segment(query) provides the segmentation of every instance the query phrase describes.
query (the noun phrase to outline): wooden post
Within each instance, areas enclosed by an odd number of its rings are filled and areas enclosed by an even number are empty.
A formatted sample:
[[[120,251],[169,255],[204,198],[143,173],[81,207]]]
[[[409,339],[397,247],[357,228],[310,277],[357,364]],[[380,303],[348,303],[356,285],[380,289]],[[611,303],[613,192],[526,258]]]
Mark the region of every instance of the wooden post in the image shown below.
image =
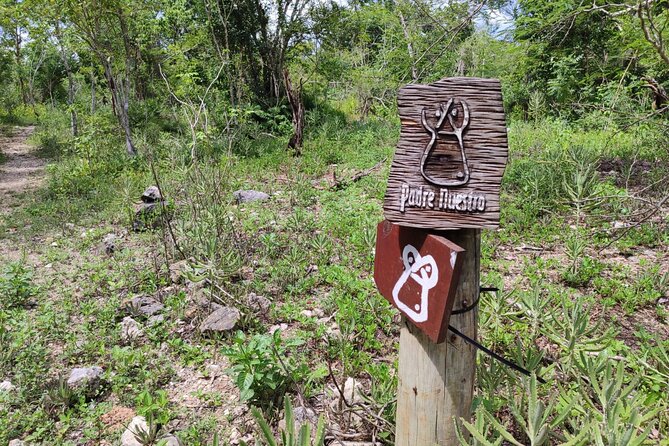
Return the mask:
[[[458,445],[454,421],[461,417],[470,418],[471,412],[476,362],[476,349],[451,333],[447,336],[447,341],[436,345],[403,317],[400,340],[396,426],[395,444],[399,446]],[[479,294],[480,229],[462,229],[438,233],[466,250],[454,303],[454,310],[471,305]],[[478,311],[474,310],[451,316],[450,324],[471,338],[476,339]]]
[[[508,144],[500,81],[493,79],[469,78],[445,78],[427,85],[409,84],[400,89],[398,99],[401,131],[390,172],[384,202],[384,216],[389,223],[429,232],[458,246],[450,254],[452,268],[434,267],[436,252],[408,242],[417,237],[399,237],[399,243],[389,237],[377,241],[377,260],[375,264],[375,280],[382,295],[406,317],[401,330],[400,341],[396,427],[396,446],[458,445],[455,420],[471,416],[476,360],[476,349],[445,329],[445,321],[468,337],[476,339],[477,309],[454,315],[447,311],[432,311],[438,302],[450,304],[456,312],[473,304],[479,295],[480,228],[499,228],[501,183],[508,156]],[[436,284],[445,277],[451,278],[448,298],[435,299]],[[384,284],[389,281],[397,281],[390,294]],[[433,329],[436,323],[440,330],[435,338]],[[443,270],[453,274],[444,277]]]

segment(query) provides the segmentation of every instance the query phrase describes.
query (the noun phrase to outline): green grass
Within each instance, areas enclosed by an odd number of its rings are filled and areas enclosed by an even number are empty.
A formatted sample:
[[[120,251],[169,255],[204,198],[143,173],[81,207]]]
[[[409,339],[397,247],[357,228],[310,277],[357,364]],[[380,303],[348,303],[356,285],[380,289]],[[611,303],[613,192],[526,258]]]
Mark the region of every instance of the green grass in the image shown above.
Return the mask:
[[[2,285],[15,304],[2,306],[0,319],[0,379],[10,379],[21,391],[0,398],[0,444],[20,436],[35,444],[76,444],[75,436],[117,442],[120,431],[99,429],[103,414],[120,404],[165,422],[180,419],[176,432],[190,445],[209,445],[216,430],[224,437],[244,419],[253,422],[247,406],[229,402],[225,394],[200,389],[192,392],[203,408],[197,414],[177,402],[170,383],[185,383],[188,376],[209,376],[210,363],[228,362],[234,383],[275,422],[282,397],[326,398],[334,377],[341,385],[350,376],[363,381],[370,409],[387,421],[365,418],[357,426],[333,413],[341,428],[372,433],[392,445],[395,401],[398,317],[376,290],[371,277],[376,224],[382,219],[382,201],[397,134],[397,123],[374,118],[365,121],[347,120],[339,114],[311,113],[302,157],[285,151],[286,135],[238,141],[229,152],[221,141],[212,141],[200,162],[189,162],[185,140],[163,131],[137,135],[143,154],[131,162],[126,159],[107,116],[101,114],[82,126],[83,136],[75,142],[67,139],[67,120],[57,116],[40,127],[36,140],[60,154],[36,200],[0,221],[4,246],[21,243],[30,256],[25,266]],[[666,223],[656,219],[620,232],[610,222],[630,220],[641,204],[633,197],[644,185],[624,186],[624,166],[614,179],[595,171],[601,159],[665,159],[667,155],[640,143],[634,131],[585,130],[555,120],[532,124],[513,122],[510,131],[510,159],[503,185],[501,230],[482,233],[482,286],[498,286],[502,291],[482,296],[480,334],[482,342],[543,376],[550,385],[522,378],[480,356],[473,423],[463,428],[490,442],[510,434],[522,443],[556,444],[578,435],[613,446],[621,435],[655,429],[664,440],[669,434],[668,421],[659,414],[668,409],[666,340],[659,334],[667,316],[655,304],[669,289],[659,250],[669,242]],[[130,231],[134,200],[154,181],[149,165],[150,158],[173,211],[171,229],[135,234]],[[242,311],[241,335],[204,337],[196,329],[203,315],[190,315],[195,293]],[[69,399],[65,390],[55,392],[57,404],[46,404],[43,395],[74,366],[100,364],[105,370],[105,392],[94,398]],[[140,319],[144,340],[128,346],[121,341],[120,325],[126,301],[137,295],[157,296],[167,308],[164,320],[154,326]],[[270,201],[235,205],[230,194],[238,188],[254,188],[271,194]],[[204,286],[199,292],[186,279],[171,285],[167,265],[186,258],[192,280]],[[272,301],[268,314],[259,314],[245,300],[251,291]],[[110,256],[101,249],[102,237],[111,232],[121,235],[120,248]],[[351,184],[345,180],[385,159],[380,169]],[[667,163],[653,163],[651,177],[665,173]],[[546,426],[551,438],[543,443],[536,433]],[[272,337],[269,328],[283,324],[288,329]],[[602,400],[602,387],[614,392],[608,402]],[[528,413],[543,413],[530,427]],[[643,322],[633,317],[636,312],[652,315]],[[659,191],[650,188],[643,197],[654,199]],[[2,261],[0,268],[10,271],[13,263]],[[333,173],[342,187],[330,187]],[[227,417],[218,411],[232,405]],[[627,266],[625,256],[639,258]]]

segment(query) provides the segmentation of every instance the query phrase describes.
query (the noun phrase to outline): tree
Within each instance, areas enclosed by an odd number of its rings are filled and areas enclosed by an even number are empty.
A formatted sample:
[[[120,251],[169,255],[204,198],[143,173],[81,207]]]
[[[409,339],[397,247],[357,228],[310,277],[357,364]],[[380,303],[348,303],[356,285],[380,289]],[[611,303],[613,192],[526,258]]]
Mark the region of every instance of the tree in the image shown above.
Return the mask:
[[[142,23],[153,19],[157,13],[151,2],[139,2],[107,0],[66,0],[66,17],[75,27],[78,35],[96,56],[104,71],[104,76],[111,95],[113,111],[124,134],[127,153],[133,156],[137,153],[132,137],[129,113],[129,109],[133,91],[131,81],[141,62],[142,50],[139,45],[141,39],[138,31]]]
[[[60,58],[65,69],[68,82],[68,87],[67,102],[70,113],[70,124],[72,136],[76,137],[78,134],[78,123],[76,111],[74,106],[75,96],[75,84],[74,75],[71,62],[72,56],[70,50],[66,45],[65,40],[61,31],[61,24],[59,19],[56,19],[54,23],[54,36],[57,42]]]
[[[519,4],[519,11],[514,36],[517,41],[528,43],[526,81],[534,91],[545,92],[555,107],[570,115],[580,108],[605,101],[610,89],[619,89],[619,85],[631,87],[629,91],[642,96],[638,86],[645,83],[651,90],[661,95],[662,84],[669,80],[669,59],[666,46],[669,39],[669,13],[666,0],[636,0],[612,3],[602,1],[574,3],[564,1],[548,2],[541,0],[521,0]]]
[[[11,47],[14,56],[15,76],[19,86],[22,100],[24,105],[28,105],[28,93],[25,83],[26,73],[24,68],[23,57],[24,37],[27,31],[28,19],[25,13],[25,7],[24,3],[18,0],[0,0],[0,29],[3,31],[0,35],[2,45]]]
[[[263,102],[268,99],[274,102],[284,96],[283,83],[283,72],[290,50],[303,41],[307,33],[306,20],[306,12],[312,0],[273,0],[266,2],[259,0],[206,0],[207,16],[211,21],[212,36],[216,46],[220,47],[222,41],[225,55],[240,54],[241,63],[240,67],[244,72],[244,78],[249,80],[256,100]]]

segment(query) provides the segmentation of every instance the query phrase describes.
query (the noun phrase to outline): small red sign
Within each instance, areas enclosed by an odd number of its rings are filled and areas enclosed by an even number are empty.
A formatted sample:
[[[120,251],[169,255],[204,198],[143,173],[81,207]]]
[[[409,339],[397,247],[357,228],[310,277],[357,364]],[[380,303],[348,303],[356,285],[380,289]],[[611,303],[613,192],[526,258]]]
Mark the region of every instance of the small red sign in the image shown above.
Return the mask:
[[[401,226],[384,220],[377,226],[377,235],[374,276],[377,287],[381,294],[434,342],[439,343],[445,339],[462,261],[464,249],[443,237],[432,234],[427,230]]]

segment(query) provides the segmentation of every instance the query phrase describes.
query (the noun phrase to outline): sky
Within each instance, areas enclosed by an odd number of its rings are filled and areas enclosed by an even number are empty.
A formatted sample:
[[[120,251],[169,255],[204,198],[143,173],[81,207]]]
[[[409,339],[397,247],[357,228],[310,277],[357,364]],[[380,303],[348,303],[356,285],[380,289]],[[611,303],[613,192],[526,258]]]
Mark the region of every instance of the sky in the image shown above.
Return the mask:
[[[493,36],[501,40],[511,40],[514,23],[514,12],[518,7],[517,1],[513,0],[499,9],[484,8],[482,12],[475,20],[476,27],[482,30],[486,30]]]

